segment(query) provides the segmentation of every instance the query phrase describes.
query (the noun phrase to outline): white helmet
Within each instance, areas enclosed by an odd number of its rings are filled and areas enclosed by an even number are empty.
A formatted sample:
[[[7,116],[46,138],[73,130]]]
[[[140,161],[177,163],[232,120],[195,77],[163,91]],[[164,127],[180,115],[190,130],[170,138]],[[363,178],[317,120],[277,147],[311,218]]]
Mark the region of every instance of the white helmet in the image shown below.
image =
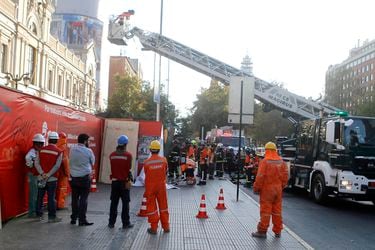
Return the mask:
[[[35,134],[32,140],[34,142],[38,142],[45,143],[45,139],[42,134],[38,133],[36,134]]]
[[[53,131],[48,134],[48,138],[49,140],[52,139],[58,140],[59,138],[59,136],[57,132]]]

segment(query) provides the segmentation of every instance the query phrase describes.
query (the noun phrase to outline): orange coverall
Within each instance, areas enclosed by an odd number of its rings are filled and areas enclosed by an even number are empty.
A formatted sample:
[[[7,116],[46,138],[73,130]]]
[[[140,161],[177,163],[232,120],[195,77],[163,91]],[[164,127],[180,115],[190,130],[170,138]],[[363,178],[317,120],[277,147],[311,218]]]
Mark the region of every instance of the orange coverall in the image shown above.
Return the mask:
[[[195,151],[193,146],[189,146],[187,153],[187,158],[194,159],[195,159]]]
[[[144,161],[145,183],[145,195],[147,199],[147,208],[148,222],[150,223],[152,231],[157,231],[159,219],[160,219],[163,230],[169,230],[169,217],[167,197],[166,186],[166,173],[168,168],[168,164],[166,158],[153,153],[148,159]]]
[[[268,228],[271,216],[272,216],[273,229],[271,230],[276,234],[281,233],[282,227],[282,190],[286,187],[288,179],[288,173],[286,164],[277,153],[275,150],[266,150],[265,158],[261,160],[255,182],[253,188],[254,192],[260,192],[260,221],[257,228],[259,232],[266,233]]]
[[[66,138],[60,138],[57,143],[56,145],[59,149],[63,151],[63,157],[62,164],[59,170],[59,175],[57,183],[56,195],[57,207],[59,209],[65,208],[65,198],[68,194],[68,181],[70,173],[69,162],[68,153],[67,142]]]

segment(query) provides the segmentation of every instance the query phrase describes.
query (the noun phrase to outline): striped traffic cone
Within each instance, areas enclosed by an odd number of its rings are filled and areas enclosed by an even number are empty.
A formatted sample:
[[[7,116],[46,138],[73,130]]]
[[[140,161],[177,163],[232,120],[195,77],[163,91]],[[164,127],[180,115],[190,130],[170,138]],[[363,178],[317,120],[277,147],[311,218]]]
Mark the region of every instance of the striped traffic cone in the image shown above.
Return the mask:
[[[94,177],[91,182],[90,192],[97,192],[96,178]]]
[[[226,208],[224,203],[223,188],[221,188],[220,191],[218,202],[217,207],[216,205],[216,209],[221,210],[225,210]]]
[[[206,195],[202,194],[201,198],[200,209],[199,207],[199,212],[196,216],[197,218],[204,219],[208,218],[207,212],[206,211],[205,196]]]
[[[137,215],[137,216],[142,217],[147,217],[147,199],[144,195],[143,197],[140,210],[138,214]]]

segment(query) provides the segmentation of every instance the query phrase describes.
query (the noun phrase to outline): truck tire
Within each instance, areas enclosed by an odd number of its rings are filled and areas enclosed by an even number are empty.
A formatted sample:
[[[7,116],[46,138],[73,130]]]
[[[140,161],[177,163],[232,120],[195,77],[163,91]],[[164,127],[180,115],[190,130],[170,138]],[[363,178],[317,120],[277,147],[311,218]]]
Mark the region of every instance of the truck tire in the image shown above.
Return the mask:
[[[322,174],[316,174],[313,179],[311,193],[312,197],[316,203],[320,204],[324,204],[326,200],[327,196],[327,193],[324,178]]]

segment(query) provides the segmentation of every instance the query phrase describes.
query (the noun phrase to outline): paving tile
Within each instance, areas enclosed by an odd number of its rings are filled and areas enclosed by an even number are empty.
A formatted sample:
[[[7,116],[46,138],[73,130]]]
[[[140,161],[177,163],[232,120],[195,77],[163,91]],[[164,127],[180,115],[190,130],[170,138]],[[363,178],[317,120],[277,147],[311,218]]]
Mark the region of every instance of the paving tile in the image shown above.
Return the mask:
[[[122,223],[119,214],[115,229],[108,229],[107,225],[108,221],[110,185],[98,185],[100,191],[89,195],[89,207],[87,215],[89,220],[96,223],[90,227],[83,227],[73,226],[69,224],[70,211],[58,211],[58,216],[63,217],[63,222],[54,224],[36,222],[22,218],[13,220],[7,223],[0,234],[0,244],[2,249],[30,249],[30,240],[37,238],[41,235],[48,235],[43,242],[33,242],[34,249],[52,248],[61,249],[132,249],[136,250],[151,249],[155,250],[174,249],[288,249],[304,249],[303,245],[286,230],[284,230],[280,239],[276,239],[270,230],[267,239],[251,238],[251,232],[255,231],[259,216],[259,206],[249,197],[240,193],[240,200],[236,202],[236,186],[228,181],[209,181],[205,187],[194,186],[171,190],[168,190],[168,196],[171,233],[164,233],[159,226],[158,235],[149,235],[146,230],[149,226],[146,218],[136,216],[140,209],[145,188],[133,188],[131,192],[130,213],[132,222],[136,225],[130,230],[118,230]],[[209,219],[197,219],[201,196],[204,192],[206,196],[206,209]],[[224,189],[224,198],[226,209],[222,211],[216,209],[220,188]]]

